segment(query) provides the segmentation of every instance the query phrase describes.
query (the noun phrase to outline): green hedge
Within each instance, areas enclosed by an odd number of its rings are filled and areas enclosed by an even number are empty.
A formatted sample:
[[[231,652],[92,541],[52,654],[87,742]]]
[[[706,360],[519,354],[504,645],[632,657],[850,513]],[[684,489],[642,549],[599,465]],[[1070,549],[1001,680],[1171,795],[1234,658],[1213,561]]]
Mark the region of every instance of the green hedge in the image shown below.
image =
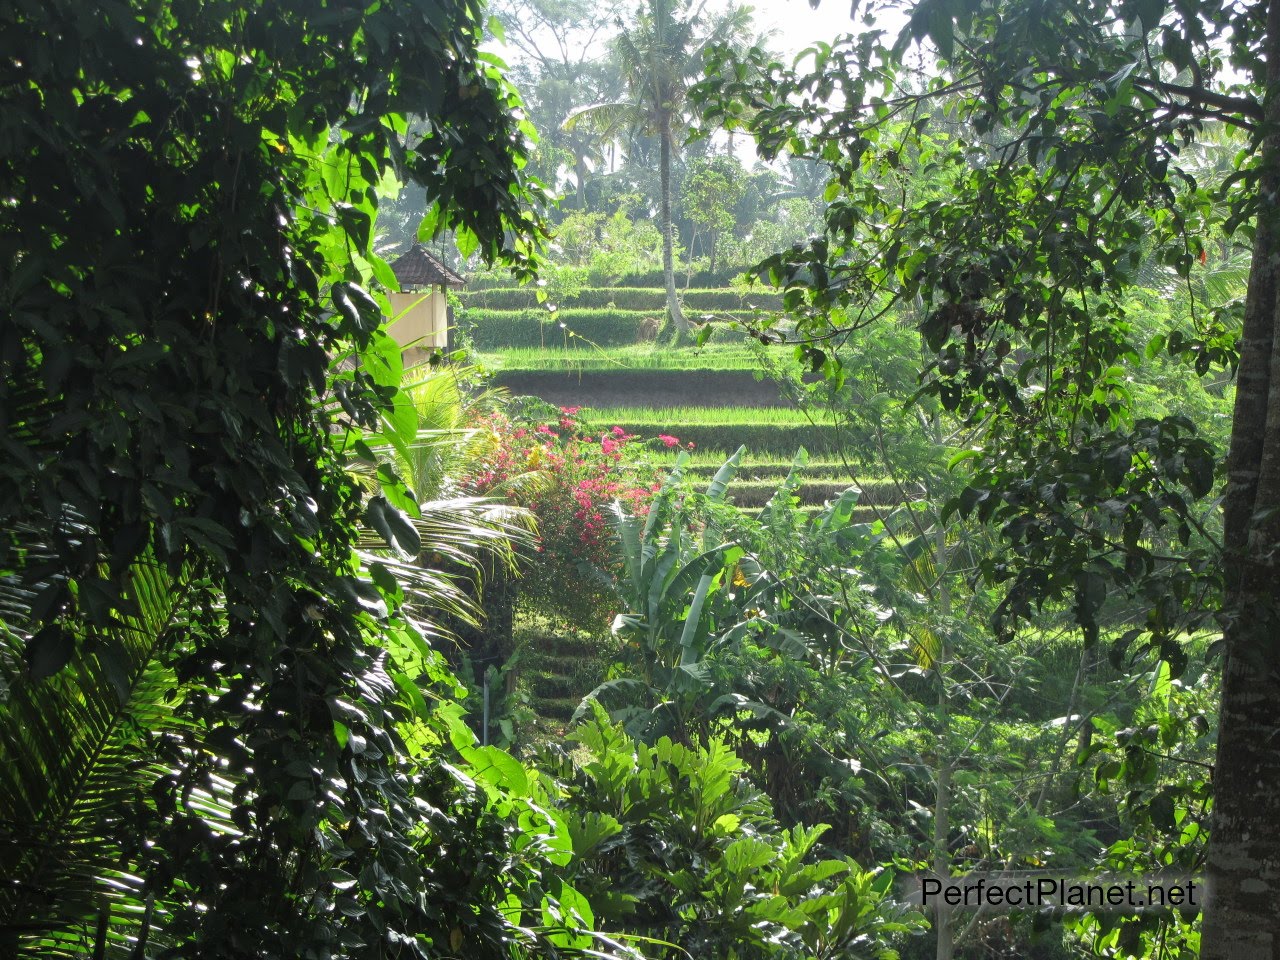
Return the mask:
[[[687,310],[750,310],[754,308],[769,310],[780,310],[782,301],[779,294],[762,290],[745,293],[734,290],[716,289],[691,289],[681,294],[681,300]]]
[[[772,462],[759,461],[741,466],[735,476],[735,481],[768,481],[780,484],[790,471],[792,464],[792,460],[780,458]],[[813,480],[851,483],[848,479],[850,473],[849,468],[841,461],[810,461],[801,472],[806,482]],[[720,464],[711,462],[693,464],[685,470],[689,475],[710,478],[720,468]]]
[[[631,344],[641,341],[644,321],[661,323],[661,315],[654,312],[605,309],[565,309],[552,314],[544,309],[530,310],[501,310],[466,308],[459,312],[457,319],[459,326],[470,334],[474,347],[479,350],[495,350],[514,347],[556,346],[564,343],[569,331],[601,347]],[[719,324],[713,332],[711,342],[737,342],[745,340],[745,333]]]
[[[641,324],[648,315],[637,311],[597,310],[563,310],[553,314],[543,309],[508,311],[467,308],[459,312],[458,321],[463,329],[469,331],[474,345],[479,351],[515,347],[557,346],[564,343],[568,334],[566,328],[601,347],[636,343],[640,338]]]
[[[752,374],[761,371],[761,362],[756,352],[745,342],[741,344],[723,344],[708,348],[686,349],[648,343],[612,347],[606,351],[598,351],[584,343],[574,343],[567,348],[558,345],[545,348],[513,348],[484,352],[482,356],[487,366],[506,372],[536,371],[576,375],[585,373],[647,370],[668,372],[718,370],[741,372]],[[797,366],[792,355],[783,353],[776,362]]]
[[[713,288],[726,287],[737,277],[746,271],[747,267],[733,266],[719,269],[714,272],[698,271],[689,276],[683,271],[676,270],[676,285],[685,285],[692,288]],[[467,290],[472,292],[511,287],[511,276],[502,270],[492,272],[478,272],[468,277]],[[617,287],[648,287],[665,288],[665,280],[661,268],[621,275],[613,285]]]
[[[678,285],[687,280],[687,286],[691,288],[714,288],[728,286],[733,279],[741,275],[747,268],[742,266],[722,267],[715,272],[705,271],[696,271],[690,277],[682,271],[676,270],[676,281]],[[665,278],[662,270],[660,268],[642,272],[622,275],[615,284],[620,287],[652,287],[665,288]]]
[[[578,296],[561,305],[566,308],[583,309],[601,309],[610,308],[626,310],[665,311],[666,298],[664,289],[649,287],[602,287],[582,289]],[[764,309],[780,309],[781,299],[777,294],[762,290],[745,295],[733,289],[690,289],[680,293],[681,300],[688,311],[738,311],[758,307]],[[504,287],[465,293],[460,297],[466,308],[509,310],[545,309],[538,301],[533,287]]]

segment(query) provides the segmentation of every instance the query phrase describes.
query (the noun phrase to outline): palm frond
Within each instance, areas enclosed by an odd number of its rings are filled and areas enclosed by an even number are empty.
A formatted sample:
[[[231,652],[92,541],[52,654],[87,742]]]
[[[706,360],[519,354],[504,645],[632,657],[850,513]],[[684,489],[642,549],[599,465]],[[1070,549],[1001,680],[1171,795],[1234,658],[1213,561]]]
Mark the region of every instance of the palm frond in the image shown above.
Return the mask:
[[[0,877],[0,951],[7,955],[84,956],[89,942],[98,956],[128,955],[144,930],[154,929],[163,912],[144,899],[143,879],[129,872],[122,844],[136,844],[125,821],[152,785],[171,772],[148,747],[156,732],[176,723],[165,694],[176,685],[165,655],[182,632],[186,588],[156,563],[142,560],[127,571],[129,609],[116,611],[112,630],[79,630],[69,638],[77,650],[65,667],[50,677],[36,680],[25,666],[23,651],[32,636],[28,615],[33,591],[11,576],[0,580],[0,676],[8,691],[0,707]]]
[[[387,543],[371,530],[363,530],[359,546],[366,565],[381,563],[395,575],[406,595],[408,611],[424,634],[450,638],[449,621],[477,626],[484,620],[480,602],[487,571],[501,569],[514,575],[518,551],[533,544],[535,527],[530,511],[489,498],[457,497],[420,504],[421,517],[411,519],[424,547],[418,557],[406,559],[395,556]]]
[[[614,101],[594,104],[574,109],[561,124],[563,130],[570,131],[584,127],[601,137],[610,137],[627,127],[650,127],[649,114],[635,103]]]
[[[419,498],[432,499],[436,496],[457,455],[460,433],[464,425],[463,400],[457,374],[452,371],[417,368],[406,372],[406,382],[401,389],[417,411],[418,439],[409,449],[409,458],[398,457],[400,474],[408,479]]]

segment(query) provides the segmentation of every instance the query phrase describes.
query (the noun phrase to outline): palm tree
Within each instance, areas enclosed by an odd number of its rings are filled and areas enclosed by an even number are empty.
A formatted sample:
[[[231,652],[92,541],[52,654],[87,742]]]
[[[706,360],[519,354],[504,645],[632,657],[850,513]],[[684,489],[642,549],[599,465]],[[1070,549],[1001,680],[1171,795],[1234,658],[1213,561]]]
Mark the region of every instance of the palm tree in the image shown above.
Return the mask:
[[[417,424],[416,440],[406,447],[376,447],[380,463],[390,467],[414,490],[419,516],[402,518],[416,531],[417,537],[400,527],[401,537],[390,527],[364,530],[359,543],[368,563],[379,562],[396,572],[421,632],[428,635],[450,635],[455,627],[481,627],[486,613],[480,602],[486,579],[504,580],[515,574],[518,552],[534,542],[533,514],[498,497],[466,496],[457,491],[456,478],[477,459],[485,456],[492,441],[487,431],[474,428],[473,422],[506,396],[500,391],[467,392],[461,383],[471,375],[471,369],[426,364],[405,370],[400,391],[414,408]],[[349,466],[354,477],[375,497],[380,491],[379,468],[356,461]],[[395,559],[383,549],[393,543],[403,550],[419,549],[416,557]],[[540,476],[533,472],[511,478],[509,486],[538,484]]]
[[[623,127],[639,128],[657,136],[660,149],[660,229],[663,239],[663,267],[668,309],[679,343],[687,338],[689,326],[676,295],[672,227],[672,155],[677,146],[675,137],[688,118],[688,89],[702,74],[703,56],[710,46],[741,44],[748,35],[751,23],[751,8],[736,5],[719,14],[706,14],[707,0],[645,0],[631,23],[614,39],[613,50],[623,74],[629,97],[625,101],[597,104],[577,110],[564,121],[568,130],[580,123],[590,123],[598,129],[615,131]]]

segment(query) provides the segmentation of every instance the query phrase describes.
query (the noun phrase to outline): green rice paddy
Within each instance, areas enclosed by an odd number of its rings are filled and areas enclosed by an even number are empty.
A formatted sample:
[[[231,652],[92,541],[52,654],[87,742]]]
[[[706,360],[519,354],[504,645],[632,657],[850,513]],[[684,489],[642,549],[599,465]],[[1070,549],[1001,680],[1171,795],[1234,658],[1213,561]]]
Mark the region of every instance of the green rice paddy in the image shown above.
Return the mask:
[[[631,424],[644,425],[661,432],[673,432],[686,425],[774,424],[785,425],[806,425],[831,421],[829,417],[824,421],[804,411],[788,407],[691,407],[680,406],[645,408],[623,407],[582,408],[578,415],[593,425]]]
[[[707,346],[701,349],[673,349],[644,344],[596,349],[585,345],[576,347],[518,348],[480,353],[478,357],[485,368],[497,372],[553,371],[590,372],[633,370],[716,370],[754,372],[761,369],[761,361],[749,346],[733,344]],[[778,360],[794,364],[793,359],[778,353]]]

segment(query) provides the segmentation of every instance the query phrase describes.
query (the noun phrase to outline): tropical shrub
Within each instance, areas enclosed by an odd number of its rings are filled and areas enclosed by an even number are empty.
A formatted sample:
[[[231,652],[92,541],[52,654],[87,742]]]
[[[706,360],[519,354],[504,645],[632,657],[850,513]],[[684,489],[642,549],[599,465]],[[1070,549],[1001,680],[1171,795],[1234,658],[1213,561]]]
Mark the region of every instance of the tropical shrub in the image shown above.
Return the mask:
[[[570,267],[584,270],[592,283],[599,286],[612,283],[625,273],[644,269],[656,262],[661,262],[662,238],[657,226],[649,219],[634,219],[621,209],[612,214],[573,212],[556,227],[557,258]]]
[[[615,606],[613,576],[617,563],[609,514],[610,504],[620,500],[641,516],[646,512],[648,499],[657,488],[657,470],[646,461],[645,451],[679,446],[678,438],[667,435],[645,441],[619,427],[603,428],[591,434],[577,417],[577,408],[565,407],[550,421],[537,417],[516,421],[503,414],[494,414],[481,421],[492,440],[490,451],[460,483],[465,491],[478,496],[511,486],[511,478],[536,472],[537,480],[511,489],[508,495],[531,511],[538,524],[538,545],[524,561],[525,576],[520,586],[521,602],[533,610],[586,629],[600,629],[608,620],[606,612]]]
[[[518,97],[480,52],[482,5],[469,0],[351,7],[165,0],[84,8],[60,1],[0,7],[0,159],[7,198],[0,213],[0,697],[0,956],[61,957],[489,957],[542,948],[541,852],[509,803],[476,793],[465,764],[443,751],[441,723],[430,708],[456,686],[402,613],[402,586],[391,572],[362,563],[360,520],[412,554],[421,507],[392,469],[379,470],[377,495],[354,478],[352,460],[376,461],[371,446],[413,444],[417,427],[412,403],[398,393],[401,353],[386,335],[376,285],[391,275],[370,249],[380,185],[399,175],[430,192],[432,228],[455,227],[463,245],[529,272],[528,245],[541,228],[526,182]],[[429,113],[431,134],[408,134],[409,113]]]
[[[644,933],[646,953],[652,957],[717,957],[753,960],[832,960],[850,956],[893,957],[892,941],[923,926],[923,919],[886,899],[894,878],[891,872],[864,872],[853,859],[824,857],[819,851],[825,826],[782,828],[767,800],[747,779],[747,767],[722,740],[712,739],[702,746],[685,746],[664,737],[649,745],[633,740],[598,709],[569,735],[572,753],[546,751],[543,763],[561,782],[554,806],[566,825],[575,853],[567,872],[572,884],[591,901],[600,930],[617,934]]]

